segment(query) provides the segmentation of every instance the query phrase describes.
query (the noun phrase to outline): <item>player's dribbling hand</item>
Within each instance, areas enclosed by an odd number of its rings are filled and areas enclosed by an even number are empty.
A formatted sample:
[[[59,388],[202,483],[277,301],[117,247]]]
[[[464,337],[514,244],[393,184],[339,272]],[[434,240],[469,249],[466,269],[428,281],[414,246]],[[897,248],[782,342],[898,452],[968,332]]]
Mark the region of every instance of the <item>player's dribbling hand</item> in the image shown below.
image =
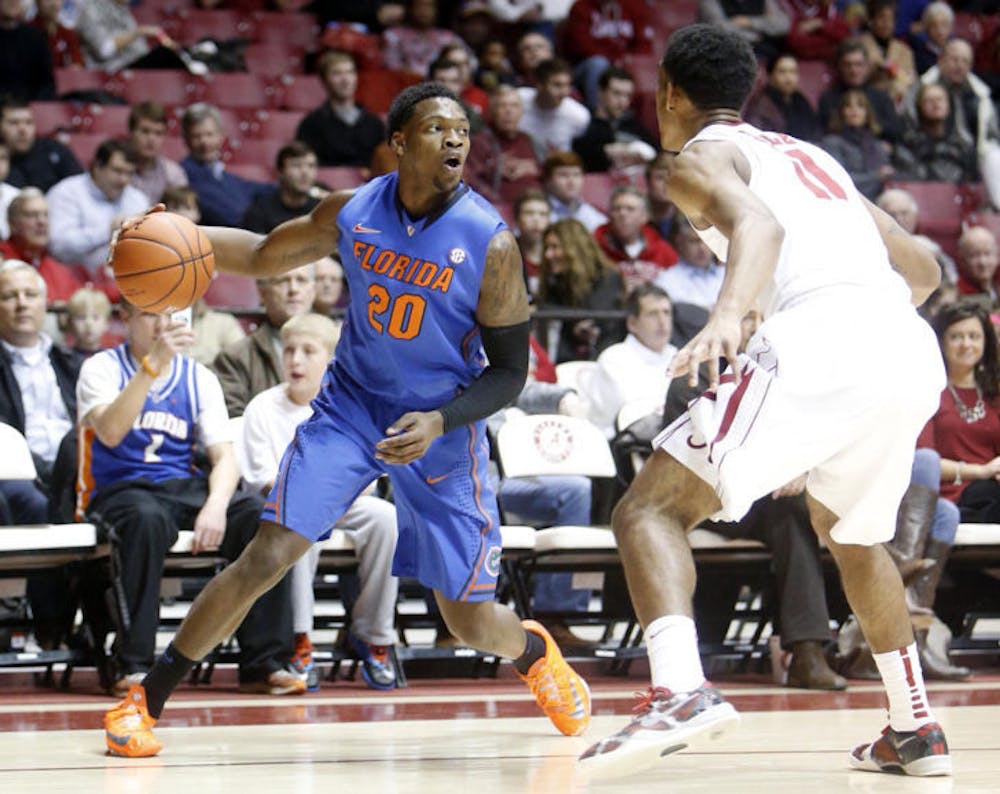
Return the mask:
[[[157,203],[140,215],[135,215],[124,217],[117,226],[112,228],[111,238],[109,244],[107,264],[110,264],[113,258],[115,247],[122,231],[136,224],[143,218],[155,212],[163,212],[166,208],[163,203]]]
[[[376,459],[394,465],[403,465],[418,459],[424,455],[432,442],[443,433],[443,417],[437,410],[428,412],[408,412],[395,421],[386,431],[386,436],[376,444]]]
[[[737,359],[741,336],[740,318],[725,314],[713,315],[703,329],[694,337],[674,356],[668,369],[668,376],[672,378],[687,375],[689,386],[697,387],[699,366],[703,362],[708,364],[709,389],[717,389],[719,382],[720,369],[719,362],[721,358],[727,360],[736,382],[739,383],[740,375]]]

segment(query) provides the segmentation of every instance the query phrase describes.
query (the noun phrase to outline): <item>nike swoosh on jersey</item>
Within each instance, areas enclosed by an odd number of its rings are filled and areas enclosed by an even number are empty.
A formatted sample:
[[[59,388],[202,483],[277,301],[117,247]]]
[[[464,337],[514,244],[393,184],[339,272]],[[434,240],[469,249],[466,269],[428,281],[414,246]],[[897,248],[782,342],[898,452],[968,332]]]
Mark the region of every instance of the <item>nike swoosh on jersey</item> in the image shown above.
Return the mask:
[[[425,477],[426,483],[433,485],[446,479],[450,475],[447,473],[442,475],[434,477]]]
[[[376,229],[367,227],[360,223],[356,223],[353,227],[353,231],[356,233],[365,233],[376,234],[381,233],[381,230]]]

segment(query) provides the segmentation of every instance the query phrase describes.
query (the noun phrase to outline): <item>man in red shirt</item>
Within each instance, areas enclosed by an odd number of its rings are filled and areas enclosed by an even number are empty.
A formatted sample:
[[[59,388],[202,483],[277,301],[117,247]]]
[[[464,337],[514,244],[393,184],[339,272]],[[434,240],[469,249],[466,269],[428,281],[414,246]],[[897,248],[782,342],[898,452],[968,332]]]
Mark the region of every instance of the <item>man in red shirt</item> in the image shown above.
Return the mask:
[[[667,242],[648,224],[649,216],[648,199],[642,191],[630,185],[615,187],[612,193],[610,203],[609,222],[597,228],[594,233],[597,242],[608,257],[617,263],[627,292],[639,285],[653,280],[658,272],[677,263],[678,255],[675,249]]]
[[[14,198],[8,208],[10,239],[0,241],[0,254],[7,259],[18,259],[34,266],[46,283],[48,305],[63,303],[85,283],[69,268],[52,257],[48,252],[49,231],[48,208],[44,195],[38,188],[26,187]]]
[[[530,136],[518,128],[524,112],[523,102],[516,88],[509,85],[499,85],[493,94],[489,106],[490,120],[488,126],[473,136],[466,166],[467,179],[474,189],[492,202],[500,201],[511,204],[524,189],[541,187],[542,168]]]
[[[972,226],[964,231],[958,241],[958,259],[957,264],[959,272],[958,290],[961,295],[986,295],[993,299],[998,295],[995,281],[998,265],[998,249],[997,242],[992,233],[984,227]]]

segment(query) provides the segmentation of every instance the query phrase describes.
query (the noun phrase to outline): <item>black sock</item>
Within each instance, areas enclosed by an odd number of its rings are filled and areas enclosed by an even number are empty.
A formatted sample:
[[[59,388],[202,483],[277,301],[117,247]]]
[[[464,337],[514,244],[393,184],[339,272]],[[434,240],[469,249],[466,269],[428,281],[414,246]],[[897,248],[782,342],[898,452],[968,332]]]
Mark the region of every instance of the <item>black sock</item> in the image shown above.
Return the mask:
[[[196,662],[184,656],[170,643],[162,655],[157,659],[152,668],[142,682],[146,695],[146,701],[149,713],[155,719],[159,719],[166,701],[174,689],[193,667]]]
[[[525,649],[520,656],[513,660],[513,664],[520,674],[526,675],[533,663],[545,655],[546,647],[545,641],[541,636],[530,630],[526,630],[526,637],[527,637]]]

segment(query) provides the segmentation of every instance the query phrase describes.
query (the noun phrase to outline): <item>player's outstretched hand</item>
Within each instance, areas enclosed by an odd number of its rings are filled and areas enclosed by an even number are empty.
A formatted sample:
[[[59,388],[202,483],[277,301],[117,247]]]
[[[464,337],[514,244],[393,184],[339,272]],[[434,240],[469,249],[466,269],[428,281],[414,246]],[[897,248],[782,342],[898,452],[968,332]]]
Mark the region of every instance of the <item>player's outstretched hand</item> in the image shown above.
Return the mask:
[[[166,207],[163,203],[157,203],[140,215],[133,215],[124,218],[115,230],[113,229],[109,245],[107,262],[109,266],[112,261],[116,244],[120,235],[123,230],[138,223],[141,219],[152,213],[165,211]]]
[[[668,369],[668,375],[672,378],[688,375],[689,386],[697,387],[699,365],[703,362],[707,363],[709,372],[709,389],[717,389],[719,381],[719,361],[723,358],[727,360],[737,383],[740,375],[737,363],[738,350],[741,340],[741,331],[740,318],[725,314],[713,315],[703,329],[694,337],[674,356]]]
[[[376,459],[395,465],[407,464],[423,456],[432,442],[443,433],[443,417],[437,410],[428,412],[408,412],[395,421],[386,431],[386,436],[376,444]]]

